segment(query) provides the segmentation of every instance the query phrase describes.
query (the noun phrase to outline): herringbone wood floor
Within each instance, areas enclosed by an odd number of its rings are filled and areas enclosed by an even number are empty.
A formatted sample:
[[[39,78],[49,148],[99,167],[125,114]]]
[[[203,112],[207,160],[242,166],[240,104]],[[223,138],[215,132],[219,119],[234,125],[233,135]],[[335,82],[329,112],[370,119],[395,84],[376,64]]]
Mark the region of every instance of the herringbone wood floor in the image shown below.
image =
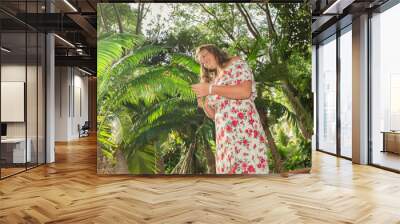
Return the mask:
[[[56,150],[57,163],[40,167],[7,179],[0,181],[0,223],[146,223],[308,223],[400,223],[400,175],[367,166],[352,165],[350,161],[336,158],[332,156],[316,152],[313,155],[313,168],[311,174],[296,175],[286,178],[276,176],[238,177],[162,177],[96,176],[96,145],[94,137],[67,144],[58,144]]]

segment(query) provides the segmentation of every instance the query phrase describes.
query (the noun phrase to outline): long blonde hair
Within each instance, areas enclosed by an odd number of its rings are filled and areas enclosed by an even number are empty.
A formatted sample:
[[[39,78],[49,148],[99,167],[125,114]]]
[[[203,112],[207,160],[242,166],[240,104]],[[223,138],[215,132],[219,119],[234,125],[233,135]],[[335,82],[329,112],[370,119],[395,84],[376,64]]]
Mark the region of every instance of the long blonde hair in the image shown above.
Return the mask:
[[[214,56],[218,65],[221,67],[223,67],[229,62],[232,57],[228,56],[228,54],[224,51],[217,47],[216,45],[212,44],[205,44],[198,47],[197,47],[195,55],[197,62],[198,60],[198,55],[201,51],[206,50]],[[200,74],[201,80],[201,82],[206,82],[208,83],[214,80],[214,79],[217,75],[217,69],[209,69],[205,68],[203,64],[201,64]]]

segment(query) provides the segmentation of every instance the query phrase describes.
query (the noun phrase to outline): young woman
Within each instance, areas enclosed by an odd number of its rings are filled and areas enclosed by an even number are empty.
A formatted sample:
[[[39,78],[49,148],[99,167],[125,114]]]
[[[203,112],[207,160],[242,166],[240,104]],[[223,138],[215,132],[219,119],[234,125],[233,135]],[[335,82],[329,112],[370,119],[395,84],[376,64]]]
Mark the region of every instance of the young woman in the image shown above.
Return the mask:
[[[216,174],[267,174],[268,172],[266,137],[257,111],[254,102],[256,95],[256,88],[254,78],[251,70],[245,61],[238,56],[230,57],[216,46],[208,43],[197,48],[196,53],[196,57],[201,65],[201,82],[192,86],[193,91],[197,94],[199,107],[202,107],[207,116],[214,120],[216,128]]]

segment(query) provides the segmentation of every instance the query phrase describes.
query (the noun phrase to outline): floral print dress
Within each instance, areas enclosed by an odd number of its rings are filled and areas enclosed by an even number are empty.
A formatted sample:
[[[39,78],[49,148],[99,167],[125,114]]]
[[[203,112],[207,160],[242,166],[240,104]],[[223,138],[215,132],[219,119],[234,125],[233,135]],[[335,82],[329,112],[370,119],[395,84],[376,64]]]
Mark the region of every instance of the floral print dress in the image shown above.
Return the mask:
[[[216,174],[268,174],[267,151],[265,133],[261,124],[259,116],[255,106],[254,100],[256,96],[256,88],[254,78],[251,70],[245,61],[238,59],[223,70],[223,74],[212,82],[216,85],[236,85],[246,80],[252,80],[252,92],[250,98],[241,100],[231,99],[217,95],[211,95],[207,96],[208,100],[208,105],[215,110],[216,144]]]

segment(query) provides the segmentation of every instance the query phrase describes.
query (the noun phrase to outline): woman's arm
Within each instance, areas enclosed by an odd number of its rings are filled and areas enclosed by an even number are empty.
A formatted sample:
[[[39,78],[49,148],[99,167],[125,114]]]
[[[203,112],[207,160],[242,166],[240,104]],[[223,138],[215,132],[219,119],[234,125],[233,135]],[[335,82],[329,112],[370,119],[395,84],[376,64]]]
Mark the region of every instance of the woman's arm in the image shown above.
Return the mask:
[[[215,110],[209,107],[208,105],[208,101],[207,96],[204,101],[203,107],[204,113],[205,111],[206,116],[213,120],[214,120],[215,116]]]
[[[203,111],[204,109],[206,116],[213,120],[214,120],[215,116],[215,110],[211,108],[207,105],[204,105]]]
[[[240,84],[234,85],[213,85],[211,90],[211,95],[217,95],[232,99],[246,99],[250,97],[251,95],[252,85],[252,81],[250,80],[244,80],[246,81],[242,81]],[[209,95],[209,85],[211,84],[205,83],[201,83],[193,85],[192,84],[192,89],[193,89],[198,97],[203,97]]]
[[[237,85],[213,85],[211,91],[211,95],[217,95],[232,99],[246,99],[250,97],[251,96],[252,86],[252,81],[250,80],[246,80]]]
[[[203,109],[207,117],[208,117],[213,120],[214,120],[215,114],[215,110],[209,107],[207,101],[209,99],[205,98],[204,103],[203,102],[202,98],[198,97],[200,98],[197,98],[198,106],[199,107]]]

